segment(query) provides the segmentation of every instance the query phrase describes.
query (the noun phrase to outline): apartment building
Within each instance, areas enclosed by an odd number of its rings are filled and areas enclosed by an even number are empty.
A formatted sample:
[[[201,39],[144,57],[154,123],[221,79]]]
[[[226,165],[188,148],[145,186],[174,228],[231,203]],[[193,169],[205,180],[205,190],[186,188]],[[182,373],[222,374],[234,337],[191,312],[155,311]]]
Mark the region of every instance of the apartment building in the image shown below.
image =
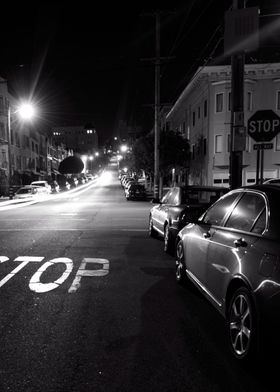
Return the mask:
[[[8,91],[7,81],[0,77],[0,196],[8,194],[10,185],[18,186],[29,183],[34,180],[49,179],[55,175],[59,164],[55,161],[64,159],[69,153],[63,145],[54,145],[52,153],[48,154],[51,141],[48,137],[48,133],[46,129],[42,129],[40,122],[28,123],[20,121],[18,117],[16,108],[17,104],[16,100]],[[10,144],[9,141],[8,111],[10,111]],[[53,160],[53,164],[49,166],[50,156]]]
[[[54,127],[51,132],[51,136],[57,145],[62,144],[66,145],[70,149],[75,153],[80,154],[86,154],[91,155],[98,151],[98,135],[96,129],[92,125],[88,124],[84,126],[68,126]]]
[[[231,121],[231,65],[224,66],[208,66],[199,68],[194,76],[165,117],[165,126],[181,133],[189,140],[191,151],[191,159],[187,170],[188,184],[200,184],[229,186],[229,178],[230,141]],[[245,126],[250,118],[256,111],[270,109],[280,116],[280,62],[268,64],[255,64],[245,65],[244,78],[244,120]],[[247,134],[246,139],[246,149],[243,153],[242,185],[247,185],[256,181],[256,171],[257,153],[254,149],[255,141]],[[272,140],[273,149],[264,151],[264,179],[280,177],[280,134]]]

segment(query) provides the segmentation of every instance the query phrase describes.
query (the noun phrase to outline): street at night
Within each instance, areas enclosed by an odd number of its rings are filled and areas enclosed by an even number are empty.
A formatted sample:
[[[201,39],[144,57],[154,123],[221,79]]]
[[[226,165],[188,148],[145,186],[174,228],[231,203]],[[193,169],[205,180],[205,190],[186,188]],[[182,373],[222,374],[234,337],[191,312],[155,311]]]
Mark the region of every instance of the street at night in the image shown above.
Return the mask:
[[[228,351],[224,329],[224,321],[194,287],[182,288],[175,281],[175,259],[162,251],[162,240],[154,240],[148,237],[148,217],[151,201],[126,201],[118,179],[116,166],[111,165],[99,178],[72,193],[65,193],[60,197],[21,207],[8,207],[2,201],[1,212],[1,244],[0,267],[1,313],[0,392],[17,391],[39,392],[102,391],[271,391],[277,374],[270,370],[270,380],[263,381],[266,369],[260,374],[257,369],[249,371],[235,362]]]

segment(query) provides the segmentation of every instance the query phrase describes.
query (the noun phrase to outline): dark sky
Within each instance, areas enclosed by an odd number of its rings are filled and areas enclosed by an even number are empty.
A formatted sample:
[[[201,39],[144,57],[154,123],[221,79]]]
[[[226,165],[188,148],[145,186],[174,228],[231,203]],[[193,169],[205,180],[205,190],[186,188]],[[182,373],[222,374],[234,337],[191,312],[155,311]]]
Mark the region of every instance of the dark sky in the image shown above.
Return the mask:
[[[38,102],[43,120],[51,126],[92,122],[96,128],[101,140],[105,140],[109,135],[113,135],[120,120],[125,120],[134,125],[142,125],[145,129],[153,125],[153,115],[154,91],[154,68],[152,62],[144,59],[155,57],[155,19],[153,14],[157,9],[161,10],[161,56],[171,58],[161,66],[161,102],[173,102],[184,87],[188,79],[199,66],[209,63],[211,57],[219,56],[223,49],[223,27],[224,13],[230,5],[232,1],[210,0],[196,0],[170,1],[167,7],[164,2],[143,1],[139,2],[72,1],[43,1],[38,0],[18,3],[6,2],[1,7],[1,50],[0,75],[8,79],[11,90],[19,97],[33,95],[34,101]]]

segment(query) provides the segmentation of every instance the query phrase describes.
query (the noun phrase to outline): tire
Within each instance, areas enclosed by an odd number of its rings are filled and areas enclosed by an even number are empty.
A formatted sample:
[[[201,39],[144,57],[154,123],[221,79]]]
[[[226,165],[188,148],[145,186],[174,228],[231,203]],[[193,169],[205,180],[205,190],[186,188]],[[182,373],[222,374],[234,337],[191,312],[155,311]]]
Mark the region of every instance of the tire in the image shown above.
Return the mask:
[[[186,267],[184,253],[183,245],[183,241],[181,240],[180,239],[176,246],[176,279],[177,283],[183,286],[185,286],[187,284],[188,278],[187,280]]]
[[[173,252],[172,240],[169,228],[169,224],[168,223],[165,225],[164,232],[164,251],[167,253],[172,254]]]
[[[157,237],[157,233],[153,226],[152,218],[150,215],[149,220],[149,236],[153,238],[156,238]]]
[[[227,326],[230,349],[236,359],[245,363],[255,358],[258,350],[258,326],[256,314],[251,296],[249,290],[245,287],[241,287],[235,291],[230,301],[227,314]]]

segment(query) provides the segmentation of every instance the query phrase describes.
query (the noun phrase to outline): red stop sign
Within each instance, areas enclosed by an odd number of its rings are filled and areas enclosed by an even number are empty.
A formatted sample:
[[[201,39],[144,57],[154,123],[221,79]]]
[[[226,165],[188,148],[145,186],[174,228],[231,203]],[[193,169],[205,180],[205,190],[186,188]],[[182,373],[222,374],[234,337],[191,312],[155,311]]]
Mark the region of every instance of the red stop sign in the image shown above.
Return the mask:
[[[270,110],[261,110],[256,112],[253,116],[249,118],[248,123],[248,135],[252,137],[256,142],[266,142],[272,140],[280,131],[280,118],[274,111]]]

